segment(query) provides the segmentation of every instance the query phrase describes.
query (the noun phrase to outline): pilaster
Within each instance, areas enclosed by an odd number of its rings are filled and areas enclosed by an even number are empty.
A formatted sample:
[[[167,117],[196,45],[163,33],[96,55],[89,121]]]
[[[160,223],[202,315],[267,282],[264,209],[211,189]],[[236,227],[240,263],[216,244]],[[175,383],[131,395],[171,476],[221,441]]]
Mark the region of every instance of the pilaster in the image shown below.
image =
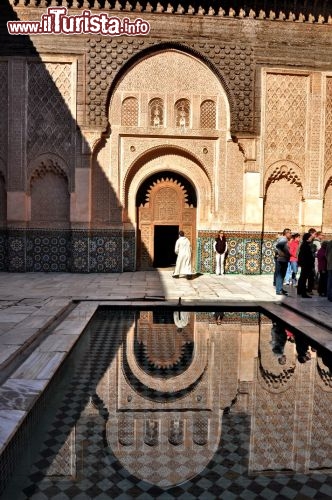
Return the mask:
[[[12,57],[9,62],[9,111],[10,109],[8,124],[8,168],[7,191],[25,191],[26,185],[26,145],[27,141],[26,134],[26,128],[27,118],[26,113],[27,105],[26,101],[27,95],[25,91],[27,83],[26,61],[22,58]],[[7,217],[10,219],[10,212]]]

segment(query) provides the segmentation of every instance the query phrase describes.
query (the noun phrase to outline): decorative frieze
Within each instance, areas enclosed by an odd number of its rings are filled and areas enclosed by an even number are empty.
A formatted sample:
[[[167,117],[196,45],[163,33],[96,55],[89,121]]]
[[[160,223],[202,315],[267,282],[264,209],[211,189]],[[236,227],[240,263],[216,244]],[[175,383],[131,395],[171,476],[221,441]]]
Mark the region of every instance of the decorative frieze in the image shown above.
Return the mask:
[[[282,2],[282,6],[283,10],[278,10],[278,6],[274,3],[274,10],[268,10],[268,4],[265,10],[255,10],[249,6],[244,5],[237,7],[236,11],[232,6],[226,11],[221,7],[217,10],[208,5],[204,8],[201,6],[195,8],[190,4],[186,9],[180,4],[176,4],[168,3],[165,9],[158,0],[146,3],[145,10],[139,1],[130,3],[128,0],[94,0],[9,0],[10,5],[14,6],[37,7],[45,8],[49,6],[64,6],[71,9],[99,9],[103,8],[118,12],[122,11],[131,12],[145,12],[149,13],[154,12],[160,14],[187,15],[228,17],[241,20],[245,19],[252,20],[256,18],[261,20],[295,22],[303,23],[332,24],[332,12],[329,11],[329,6],[324,5],[319,7],[320,10],[314,15],[312,11],[307,14],[303,14],[300,10],[296,9],[294,2],[289,2],[289,7],[286,2]]]

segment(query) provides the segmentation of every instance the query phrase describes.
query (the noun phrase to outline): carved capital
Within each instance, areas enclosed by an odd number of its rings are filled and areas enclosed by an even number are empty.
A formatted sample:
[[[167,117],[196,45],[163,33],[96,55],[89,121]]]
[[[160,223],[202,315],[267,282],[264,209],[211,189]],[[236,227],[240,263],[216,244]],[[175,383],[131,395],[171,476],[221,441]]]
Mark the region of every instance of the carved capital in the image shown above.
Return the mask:
[[[101,139],[103,131],[103,129],[102,128],[94,129],[87,129],[81,128],[82,136],[83,137],[82,144],[82,153],[83,155],[87,155],[91,154]]]

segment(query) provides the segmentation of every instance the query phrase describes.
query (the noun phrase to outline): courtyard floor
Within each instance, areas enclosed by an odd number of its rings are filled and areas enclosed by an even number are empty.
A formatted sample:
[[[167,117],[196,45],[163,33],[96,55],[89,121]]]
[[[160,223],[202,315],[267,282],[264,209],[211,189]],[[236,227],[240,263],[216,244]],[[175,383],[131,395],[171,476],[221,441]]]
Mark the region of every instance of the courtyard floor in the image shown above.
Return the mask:
[[[229,275],[219,276],[207,274],[196,276],[189,280],[184,278],[176,279],[172,278],[172,269],[112,274],[25,273],[0,273],[0,384],[12,375],[28,356],[32,357],[32,362],[36,364],[37,351],[41,350],[40,345],[52,329],[58,334],[57,343],[51,347],[46,343],[44,347],[45,355],[40,362],[40,369],[46,370],[49,377],[61,362],[63,357],[68,353],[100,304],[116,302],[118,304],[158,302],[178,303],[180,298],[182,304],[194,305],[214,304],[221,306],[229,304],[254,306],[262,304],[268,310],[286,321],[332,351],[332,303],[316,294],[310,299],[297,298],[296,288],[288,287],[289,297],[276,296],[275,289],[272,285],[272,275]]]
[[[289,292],[289,297],[276,296],[270,275],[229,275],[219,276],[207,274],[201,275],[189,280],[183,278],[173,279],[171,270],[156,270],[152,271],[107,274],[31,273],[18,274],[12,273],[0,273],[0,352],[3,352],[3,335],[19,325],[29,326],[27,322],[30,316],[38,316],[38,312],[48,304],[47,312],[57,314],[62,308],[73,300],[102,302],[107,301],[163,300],[177,302],[181,298],[182,303],[194,303],[215,302],[221,305],[228,302],[251,303],[272,303],[284,305],[313,320],[322,325],[332,329],[332,302],[315,294],[310,300],[296,297],[296,288],[286,287]]]

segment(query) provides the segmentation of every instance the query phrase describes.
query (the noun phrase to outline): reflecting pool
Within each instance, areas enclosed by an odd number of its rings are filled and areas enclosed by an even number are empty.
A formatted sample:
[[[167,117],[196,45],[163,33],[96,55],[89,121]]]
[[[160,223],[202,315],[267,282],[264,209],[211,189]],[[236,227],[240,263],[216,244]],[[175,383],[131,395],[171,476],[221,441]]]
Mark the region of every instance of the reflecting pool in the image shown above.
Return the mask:
[[[30,446],[22,456],[22,461],[3,497],[9,499],[92,498],[105,499],[250,499],[261,498],[272,499],[305,498],[332,499],[332,439],[330,425],[332,394],[332,365],[330,355],[300,335],[264,315],[254,312],[198,312],[167,309],[141,310],[118,310],[104,307],[98,310],[52,386]]]

